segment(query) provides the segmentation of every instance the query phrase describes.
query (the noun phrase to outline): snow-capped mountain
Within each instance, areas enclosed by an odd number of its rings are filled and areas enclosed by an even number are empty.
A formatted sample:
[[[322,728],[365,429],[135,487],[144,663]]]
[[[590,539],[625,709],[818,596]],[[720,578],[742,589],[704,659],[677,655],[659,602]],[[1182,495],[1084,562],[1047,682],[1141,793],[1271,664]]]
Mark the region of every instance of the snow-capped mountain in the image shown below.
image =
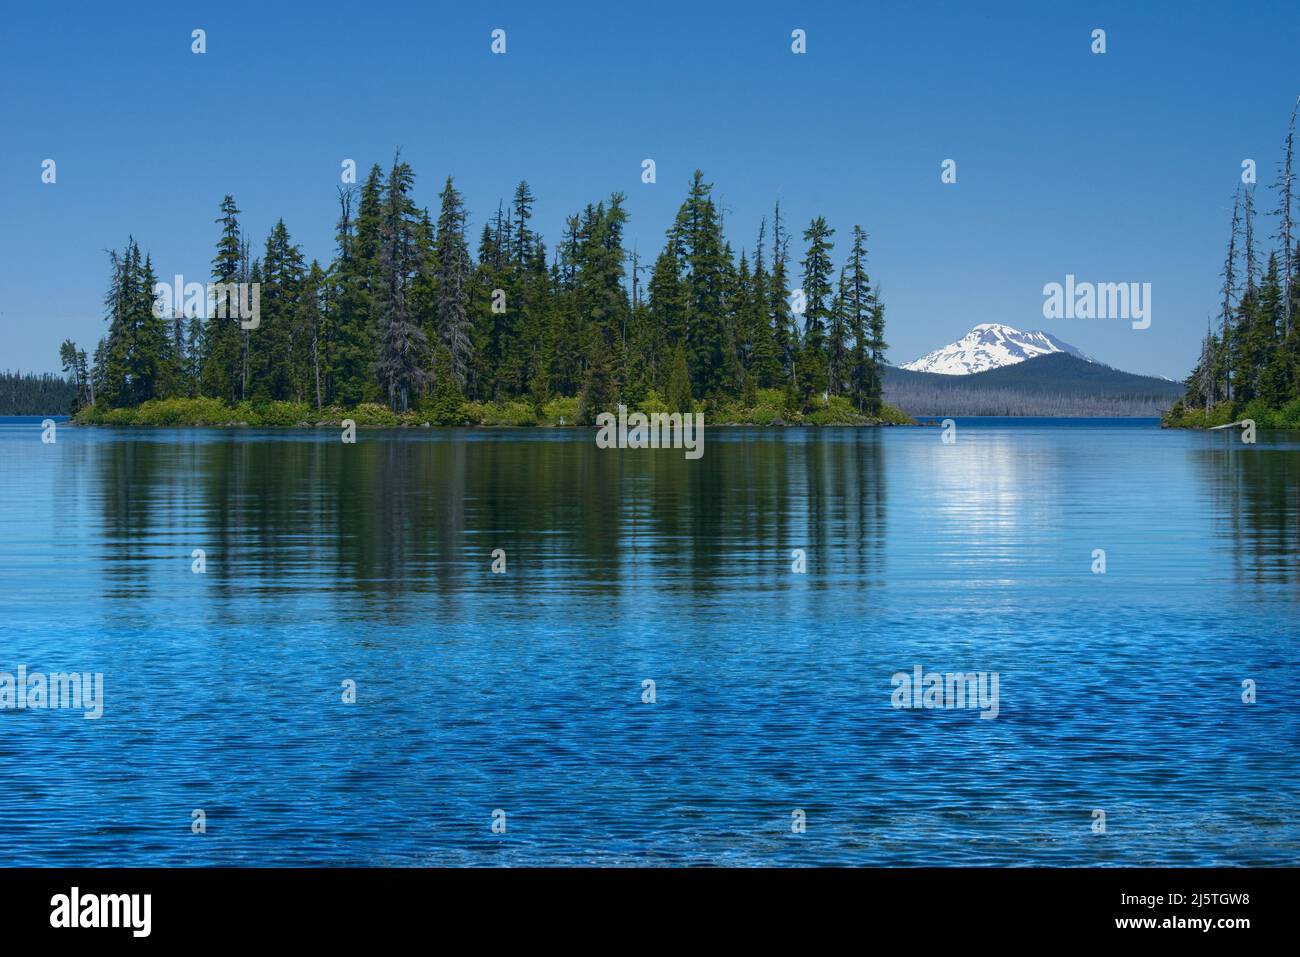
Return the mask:
[[[1074,347],[1041,330],[1025,332],[998,323],[984,323],[976,326],[961,339],[901,366],[908,370],[949,375],[967,375],[1018,363],[1030,358],[1051,353],[1064,352],[1090,362],[1094,361]]]

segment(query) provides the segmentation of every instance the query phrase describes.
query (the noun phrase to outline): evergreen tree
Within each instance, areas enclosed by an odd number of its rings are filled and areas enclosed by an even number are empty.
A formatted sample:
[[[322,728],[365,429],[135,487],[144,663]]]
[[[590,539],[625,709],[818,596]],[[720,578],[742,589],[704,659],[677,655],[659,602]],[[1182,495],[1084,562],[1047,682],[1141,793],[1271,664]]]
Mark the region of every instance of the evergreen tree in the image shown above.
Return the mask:
[[[684,280],[687,310],[685,343],[692,383],[701,395],[716,395],[722,392],[725,384],[725,322],[724,299],[726,283],[724,245],[718,212],[711,195],[712,185],[704,182],[702,172],[696,169],[687,199],[680,208],[673,227]]]
[[[754,265],[749,306],[752,310],[751,351],[749,362],[750,376],[758,388],[780,387],[784,377],[770,309],[771,292],[769,278],[764,261],[765,249],[766,219],[761,222],[755,250]]]
[[[448,176],[440,197],[441,205],[437,226],[432,267],[437,280],[437,324],[439,341],[448,351],[451,361],[451,372],[458,386],[464,390],[470,383],[474,371],[473,332],[468,303],[472,266],[465,235],[466,216],[461,195],[454,187],[452,179]]]
[[[381,226],[378,277],[375,302],[379,319],[379,350],[376,371],[391,410],[404,413],[421,395],[428,378],[428,342],[420,326],[411,301],[411,289],[416,277],[424,266],[420,256],[418,211],[409,195],[413,182],[413,172],[408,164],[400,161],[400,154],[395,157],[389,176]]]
[[[829,256],[833,246],[829,238],[835,233],[827,224],[824,218],[819,216],[813,220],[803,234],[804,240],[809,243],[807,254],[802,262],[805,307],[803,337],[800,359],[799,386],[804,397],[827,390],[826,328],[831,314],[832,287],[830,279],[833,267]]]
[[[838,395],[848,391],[849,363],[849,320],[846,301],[849,291],[846,269],[841,268],[837,288],[828,319],[827,342],[827,381],[829,394]]]
[[[242,350],[238,304],[227,287],[239,282],[243,261],[243,248],[238,216],[240,212],[231,196],[226,194],[220,206],[221,215],[216,221],[221,227],[216,254],[212,262],[212,281],[216,288],[216,300],[210,304],[201,340],[201,394],[233,402],[242,397]]]
[[[300,317],[304,263],[301,250],[293,244],[283,220],[278,220],[266,242],[264,256],[256,266],[260,288],[260,314],[257,329],[248,330],[248,396],[256,400],[280,400],[303,397],[298,388],[305,377],[301,364],[306,354],[295,346],[295,335]]]
[[[842,300],[848,334],[853,342],[848,361],[848,389],[859,411],[879,412],[881,392],[884,344],[883,310],[876,300],[866,269],[866,232],[856,224],[853,228],[853,242],[842,281]]]
[[[354,192],[339,188],[340,215],[336,227],[337,258],[328,270],[323,368],[327,370],[325,390],[328,400],[351,406],[372,397],[371,374],[377,353],[375,333],[371,321],[371,296],[369,286],[371,263],[363,254],[372,254],[368,238],[363,247],[352,208]],[[377,166],[372,168],[364,188],[367,208],[378,202],[382,175]]]
[[[783,381],[797,386],[797,372],[795,359],[798,351],[798,334],[791,317],[790,299],[791,293],[787,281],[788,258],[788,238],[782,227],[779,201],[774,211],[773,244],[773,262],[768,299],[775,347],[782,369]]]
[[[512,213],[514,225],[513,261],[516,268],[525,268],[529,253],[533,250],[533,236],[528,227],[528,222],[531,217],[535,199],[527,182],[522,179],[516,188],[512,204]]]

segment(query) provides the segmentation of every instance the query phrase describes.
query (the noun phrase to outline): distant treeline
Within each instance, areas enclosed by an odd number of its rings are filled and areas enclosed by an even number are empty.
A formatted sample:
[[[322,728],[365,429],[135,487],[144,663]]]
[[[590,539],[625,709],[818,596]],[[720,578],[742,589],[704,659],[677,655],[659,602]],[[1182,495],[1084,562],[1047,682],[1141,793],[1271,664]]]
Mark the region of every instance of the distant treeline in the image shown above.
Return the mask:
[[[1135,416],[1158,417],[1168,410],[1169,402],[1141,396],[1118,396],[1090,397],[1066,394],[1041,394],[1009,389],[1001,390],[928,390],[923,387],[904,387],[897,389],[886,387],[885,398],[890,405],[901,409],[911,416],[1045,416],[1124,417]]]
[[[251,254],[234,198],[224,197],[211,276],[217,307],[156,313],[154,263],[134,239],[111,257],[111,279],[106,300],[107,333],[90,352],[65,342],[62,359],[78,386],[78,401],[105,409],[138,407],[147,401],[205,397],[229,403],[289,401],[320,409],[379,402],[397,415],[427,407],[443,412],[464,402],[530,401],[539,412],[555,397],[577,397],[581,422],[624,401],[629,406],[660,403],[678,412],[737,400],[753,407],[761,390],[781,390],[791,410],[811,410],[839,396],[870,416],[880,412],[885,312],[866,270],[866,232],[854,225],[839,269],[832,263],[834,229],[819,215],[802,232],[804,253],[795,263],[779,203],[748,251],[736,252],[724,234],[721,210],[698,170],[653,265],[624,247],[624,195],[617,193],[570,216],[554,250],[530,227],[535,196],[525,181],[484,223],[472,257],[466,209],[449,177],[432,212],[413,200],[414,173],[397,155],[386,174],[376,164],[360,187],[340,188],[335,257],[326,265],[306,262],[282,220],[275,224],[260,255]],[[257,325],[242,324],[234,288],[260,290]]]
[[[1064,353],[1053,353],[973,375],[943,375],[886,367],[884,379],[884,400],[912,416],[960,415],[1023,416],[1158,416],[1168,410],[1182,392],[1181,384],[1123,372]]]
[[[1235,194],[1217,318],[1208,325],[1198,363],[1188,379],[1185,398],[1170,411],[1169,424],[1199,426],[1221,424],[1244,418],[1256,420],[1259,425],[1300,428],[1300,243],[1293,215],[1295,196],[1293,161],[1298,99],[1291,116],[1275,186],[1277,194],[1276,248],[1268,252],[1266,263],[1262,265],[1253,184],[1239,185]]]
[[[76,393],[76,386],[72,381],[50,373],[41,374],[12,372],[0,372],[0,415],[43,415],[66,414],[71,410]]]

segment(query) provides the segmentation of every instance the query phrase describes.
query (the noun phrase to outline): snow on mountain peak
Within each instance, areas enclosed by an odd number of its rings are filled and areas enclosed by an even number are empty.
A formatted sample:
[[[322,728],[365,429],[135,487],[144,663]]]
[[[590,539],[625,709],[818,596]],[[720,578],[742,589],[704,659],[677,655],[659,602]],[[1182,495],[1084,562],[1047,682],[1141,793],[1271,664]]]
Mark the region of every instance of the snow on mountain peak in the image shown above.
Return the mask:
[[[1094,361],[1074,347],[1041,330],[1025,332],[997,323],[980,323],[960,339],[902,366],[903,369],[949,375],[967,375],[1018,363],[1033,357],[1059,352],[1064,352],[1089,361]]]

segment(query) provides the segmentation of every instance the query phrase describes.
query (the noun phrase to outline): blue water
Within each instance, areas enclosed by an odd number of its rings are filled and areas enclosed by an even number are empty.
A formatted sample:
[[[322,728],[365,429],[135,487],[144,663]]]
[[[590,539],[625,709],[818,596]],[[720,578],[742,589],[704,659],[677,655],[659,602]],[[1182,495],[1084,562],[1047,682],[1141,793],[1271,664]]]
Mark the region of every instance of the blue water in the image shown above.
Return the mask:
[[[943,445],[940,429],[710,429],[700,461],[676,451],[598,450],[588,430],[364,430],[350,447],[333,431],[58,429],[55,445],[41,444],[39,420],[0,425],[0,670],[103,672],[104,716],[90,721],[74,710],[0,710],[1,865],[1132,864],[1300,864],[1300,697],[1294,693],[1300,596],[1300,434],[1264,433],[1249,447],[1236,434],[1161,431],[1148,422],[958,421],[957,443]],[[999,711],[893,708],[892,674],[924,670],[998,672]],[[806,549],[807,573],[790,570],[795,548]],[[1106,574],[1092,574],[1094,548],[1106,550]],[[191,833],[193,810],[206,812],[206,834]],[[343,681],[357,682],[356,704],[341,702]],[[191,572],[195,548],[206,550],[206,573]],[[495,548],[506,552],[505,574],[490,571]],[[806,813],[807,833],[791,833],[794,810]],[[1257,701],[1242,703],[1243,680],[1256,681]],[[1093,810],[1106,811],[1106,833],[1093,833]],[[655,681],[655,703],[642,703],[643,679]],[[506,811],[506,833],[491,832],[496,809]]]

